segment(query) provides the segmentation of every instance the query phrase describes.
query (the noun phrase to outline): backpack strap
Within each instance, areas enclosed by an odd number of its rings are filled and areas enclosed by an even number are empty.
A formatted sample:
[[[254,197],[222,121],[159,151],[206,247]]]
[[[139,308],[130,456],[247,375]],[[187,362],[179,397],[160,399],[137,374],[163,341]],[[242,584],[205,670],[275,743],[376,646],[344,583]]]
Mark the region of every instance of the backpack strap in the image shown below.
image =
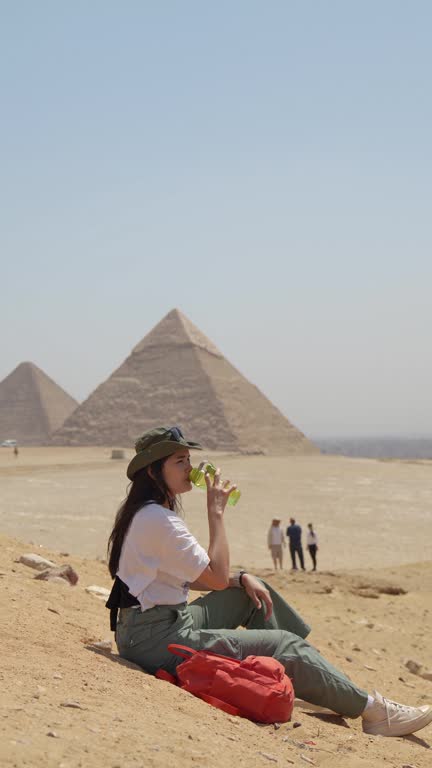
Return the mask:
[[[157,679],[162,680],[168,682],[177,686],[178,685],[178,681],[176,677],[164,669],[162,668],[161,668],[156,671],[155,676]]]
[[[168,649],[171,653],[185,659],[190,658],[198,653],[197,651],[193,649],[183,645],[175,644],[169,644]]]
[[[243,716],[239,709],[228,703],[213,696],[209,695],[199,692],[198,691],[195,695],[203,700],[209,704],[231,715],[244,717]]]

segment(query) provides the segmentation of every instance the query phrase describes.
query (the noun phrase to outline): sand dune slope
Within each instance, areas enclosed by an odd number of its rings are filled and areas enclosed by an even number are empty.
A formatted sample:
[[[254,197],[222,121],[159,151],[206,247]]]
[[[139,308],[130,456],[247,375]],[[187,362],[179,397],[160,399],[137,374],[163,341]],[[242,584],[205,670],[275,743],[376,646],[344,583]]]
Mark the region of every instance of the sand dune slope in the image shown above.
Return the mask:
[[[84,591],[90,585],[111,586],[104,563],[67,556],[39,548],[38,553],[59,563],[70,562],[81,576],[77,587],[34,580],[35,571],[15,561],[32,546],[0,536],[1,612],[3,619],[0,765],[40,768],[175,766],[297,766],[317,765],[335,768],[398,767],[407,765],[424,768],[431,765],[432,725],[417,736],[401,739],[386,739],[363,736],[360,722],[308,712],[304,707],[296,708],[293,721],[278,728],[259,725],[227,715],[121,661],[115,651],[110,655],[91,647],[94,642],[111,639],[105,603]],[[386,571],[361,573],[277,575],[265,570],[260,573],[283,592],[313,625],[311,640],[332,662],[369,690],[375,685],[380,691],[408,704],[432,701],[432,682],[411,674],[403,664],[408,656],[432,668],[430,645],[431,621],[432,564],[425,563]]]

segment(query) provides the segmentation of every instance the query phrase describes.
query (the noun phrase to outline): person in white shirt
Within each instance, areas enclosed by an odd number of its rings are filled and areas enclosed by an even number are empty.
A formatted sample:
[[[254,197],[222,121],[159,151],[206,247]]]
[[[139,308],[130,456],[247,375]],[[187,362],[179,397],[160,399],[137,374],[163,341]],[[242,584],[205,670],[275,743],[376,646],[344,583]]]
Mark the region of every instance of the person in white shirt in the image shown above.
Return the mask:
[[[315,571],[317,567],[316,554],[318,550],[318,538],[313,528],[312,523],[308,523],[307,544],[308,550],[310,554],[312,560],[313,566],[312,570]]]
[[[364,732],[375,735],[400,736],[415,732],[432,721],[432,706],[406,707],[387,700],[376,692],[371,696],[334,667],[305,639],[311,630],[296,611],[269,585],[246,571],[229,574],[229,549],[224,523],[224,514],[229,494],[236,486],[222,479],[218,468],[213,480],[206,474],[209,544],[206,551],[191,533],[180,515],[179,495],[193,489],[189,478],[191,467],[189,451],[202,448],[196,443],[186,440],[178,427],[161,427],[147,432],[136,442],[136,454],[128,466],[127,474],[131,482],[126,499],[118,511],[109,540],[109,568],[114,584],[107,605],[111,612],[111,622],[120,656],[137,664],[153,675],[160,669],[174,674],[181,659],[169,652],[169,643],[175,643],[239,659],[252,655],[274,657],[284,666],[298,697],[347,717],[362,717]],[[189,589],[208,592],[188,604]]]
[[[277,570],[278,562],[281,570],[283,567],[283,547],[286,547],[284,532],[280,525],[282,519],[278,518],[273,518],[271,525],[268,532],[267,539],[268,548],[270,549],[275,570]]]

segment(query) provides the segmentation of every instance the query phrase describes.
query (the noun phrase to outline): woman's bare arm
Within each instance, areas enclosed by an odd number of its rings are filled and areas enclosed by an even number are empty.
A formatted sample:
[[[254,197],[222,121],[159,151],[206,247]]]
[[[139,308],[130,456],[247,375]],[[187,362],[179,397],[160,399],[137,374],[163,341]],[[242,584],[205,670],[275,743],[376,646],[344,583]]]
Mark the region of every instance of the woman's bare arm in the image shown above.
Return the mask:
[[[224,523],[224,513],[229,495],[234,488],[228,481],[223,484],[220,477],[220,469],[216,470],[213,482],[208,474],[206,474],[208,519],[209,529],[209,542],[208,553],[210,561],[207,567],[200,575],[198,580],[191,584],[191,589],[223,590],[229,586],[229,548]]]

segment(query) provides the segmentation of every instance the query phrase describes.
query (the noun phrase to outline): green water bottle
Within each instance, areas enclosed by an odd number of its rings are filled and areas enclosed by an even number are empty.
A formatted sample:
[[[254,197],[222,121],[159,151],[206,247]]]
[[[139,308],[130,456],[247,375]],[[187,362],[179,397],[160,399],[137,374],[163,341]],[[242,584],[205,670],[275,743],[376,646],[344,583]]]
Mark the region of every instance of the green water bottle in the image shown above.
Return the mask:
[[[208,473],[212,479],[214,477],[216,472],[216,468],[211,462],[202,462],[198,468],[192,468],[188,479],[198,488],[205,489],[206,485],[205,474]],[[230,494],[228,498],[228,505],[234,506],[238,501],[241,495],[240,489],[234,489]]]

